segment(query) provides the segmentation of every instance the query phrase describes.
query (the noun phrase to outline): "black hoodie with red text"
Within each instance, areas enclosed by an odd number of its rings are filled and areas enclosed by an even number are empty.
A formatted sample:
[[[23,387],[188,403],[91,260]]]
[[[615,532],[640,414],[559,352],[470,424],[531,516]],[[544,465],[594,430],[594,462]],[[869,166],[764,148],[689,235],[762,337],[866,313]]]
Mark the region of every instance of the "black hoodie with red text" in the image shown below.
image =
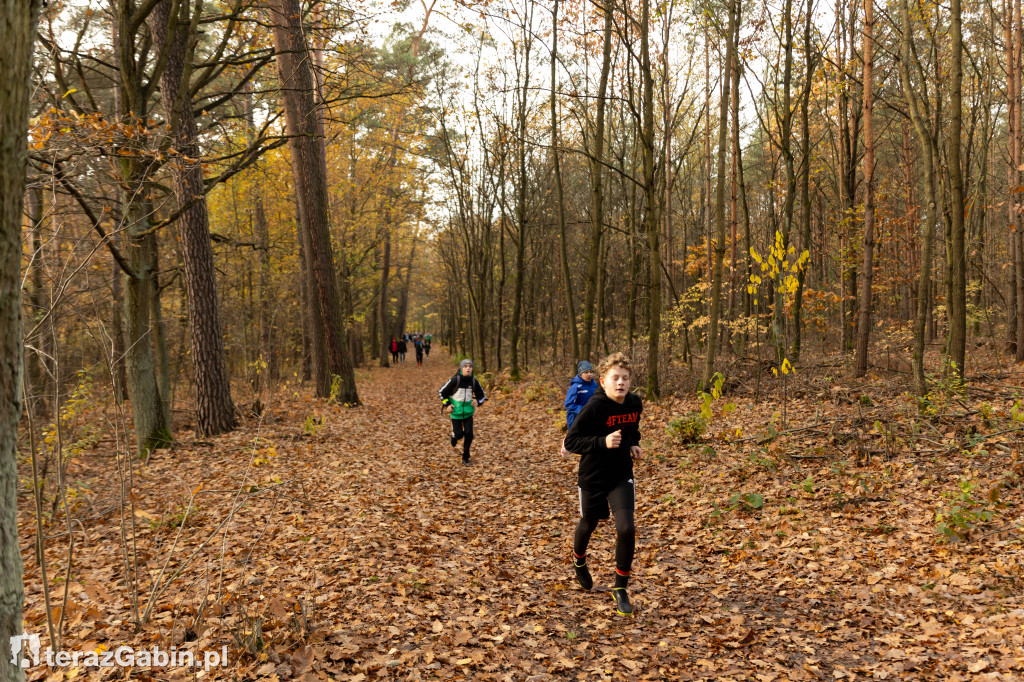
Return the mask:
[[[621,404],[608,397],[603,388],[598,388],[572,424],[564,441],[564,448],[568,451],[580,455],[578,482],[580,488],[593,492],[607,492],[634,476],[630,448],[639,444],[641,436],[638,425],[643,408],[641,399],[633,393],[627,393]],[[622,439],[618,448],[610,449],[606,447],[606,436],[621,429]]]

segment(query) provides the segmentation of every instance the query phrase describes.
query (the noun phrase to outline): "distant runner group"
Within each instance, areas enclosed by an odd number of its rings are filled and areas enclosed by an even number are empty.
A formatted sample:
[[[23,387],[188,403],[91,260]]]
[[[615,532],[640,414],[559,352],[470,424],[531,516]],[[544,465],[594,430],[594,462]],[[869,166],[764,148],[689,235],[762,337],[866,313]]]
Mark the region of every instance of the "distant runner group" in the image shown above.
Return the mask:
[[[571,560],[577,582],[587,592],[595,585],[587,563],[587,550],[592,535],[600,521],[614,517],[616,536],[614,586],[612,592],[619,615],[631,616],[634,610],[627,592],[635,550],[635,483],[632,460],[641,458],[639,421],[643,408],[641,399],[630,391],[632,370],[630,360],[621,353],[613,353],[599,362],[596,372],[589,361],[580,361],[565,397],[567,435],[561,444],[562,455],[576,454],[580,457],[577,477],[580,518],[575,530]],[[474,437],[473,416],[475,409],[485,402],[486,396],[480,382],[474,377],[472,360],[462,359],[458,371],[438,390],[443,410],[451,419],[450,446],[455,449],[462,440],[462,464],[470,466],[470,448]]]
[[[432,335],[419,333],[413,334],[406,333],[398,337],[392,337],[390,345],[390,350],[393,363],[404,362],[409,343],[413,343],[417,364],[422,366],[425,356],[429,356],[432,339]]]

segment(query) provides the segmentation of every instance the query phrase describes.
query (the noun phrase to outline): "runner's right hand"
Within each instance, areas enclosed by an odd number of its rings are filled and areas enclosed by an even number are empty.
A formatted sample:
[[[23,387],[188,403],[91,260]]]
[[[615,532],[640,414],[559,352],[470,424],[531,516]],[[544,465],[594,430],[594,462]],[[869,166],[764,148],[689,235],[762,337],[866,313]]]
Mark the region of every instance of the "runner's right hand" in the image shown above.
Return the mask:
[[[613,449],[618,448],[622,441],[621,429],[607,435],[605,439],[606,447],[608,449]]]

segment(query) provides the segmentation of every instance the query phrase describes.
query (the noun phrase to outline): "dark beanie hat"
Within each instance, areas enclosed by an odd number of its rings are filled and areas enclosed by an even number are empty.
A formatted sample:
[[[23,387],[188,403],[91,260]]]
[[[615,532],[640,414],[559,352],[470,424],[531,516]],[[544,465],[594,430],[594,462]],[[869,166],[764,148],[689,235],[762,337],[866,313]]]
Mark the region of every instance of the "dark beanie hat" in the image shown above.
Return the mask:
[[[593,367],[589,361],[583,360],[578,363],[577,370],[577,375],[579,375],[586,371],[593,371]]]

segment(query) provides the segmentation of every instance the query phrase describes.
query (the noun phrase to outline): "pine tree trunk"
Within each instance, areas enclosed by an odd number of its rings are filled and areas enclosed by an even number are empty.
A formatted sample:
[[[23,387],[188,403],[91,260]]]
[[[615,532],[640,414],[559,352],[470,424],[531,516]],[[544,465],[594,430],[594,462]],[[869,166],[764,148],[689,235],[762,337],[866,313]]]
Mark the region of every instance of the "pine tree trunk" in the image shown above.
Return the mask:
[[[390,226],[390,215],[388,211],[385,215],[385,226],[386,232],[383,239],[380,281],[378,292],[378,313],[377,326],[379,330],[380,357],[379,362],[379,367],[390,367],[390,352],[389,317],[388,280],[390,273],[391,241]]]
[[[318,396],[332,398],[346,405],[359,405],[351,359],[351,350],[343,321],[329,225],[329,209],[320,119],[313,91],[314,81],[301,22],[301,11],[298,0],[273,0],[271,14],[287,124],[290,136],[289,142],[296,183],[305,250],[310,274],[309,281],[311,296],[317,302],[313,323],[321,329],[330,382],[324,392],[321,377],[317,380]]]
[[[869,338],[871,329],[875,209],[875,183],[874,179],[875,159],[873,116],[873,33],[874,25],[873,8],[874,0],[865,0],[865,9],[863,45],[863,113],[865,142],[864,163],[864,171],[866,194],[863,234],[859,319],[857,334],[857,348],[855,378],[863,377],[867,371]]]
[[[233,430],[237,424],[231,393],[219,313],[219,306],[201,159],[189,87],[194,29],[199,18],[189,14],[190,1],[181,2],[179,16],[171,16],[173,0],[159,0],[148,18],[155,44],[167,56],[160,80],[163,107],[170,122],[176,156],[171,165],[174,189],[178,204],[183,210],[178,222],[184,278],[188,299],[189,328],[196,395],[197,431],[206,437]]]
[[[1015,329],[1016,345],[1015,358],[1017,362],[1024,362],[1024,231],[1021,192],[1022,182],[1021,167],[1024,163],[1024,139],[1024,112],[1022,112],[1022,76],[1021,71],[1024,66],[1024,23],[1022,19],[1021,0],[1013,0],[1011,15],[1007,17],[1007,22],[1012,28],[1013,39],[1007,41],[1012,47],[1009,61],[1010,65],[1009,74],[1011,96],[1013,103],[1009,111],[1011,119],[1010,136],[1011,165],[1010,170],[1011,199],[1008,203],[1011,214],[1011,223],[1014,227],[1012,235],[1016,309]]]
[[[961,12],[961,0],[951,0],[950,19],[951,55],[951,113],[947,157],[950,191],[950,250],[948,257],[950,284],[948,353],[952,362],[956,363],[956,372],[962,380],[965,374],[966,328],[966,289],[964,199],[963,176],[961,166],[961,139],[963,104],[962,97],[962,59],[963,53]]]
[[[21,299],[22,214],[27,161],[27,138],[32,56],[40,0],[0,0],[0,102],[0,191],[0,287],[0,680],[16,682],[24,679],[24,671],[12,661],[11,640],[23,633],[23,568],[18,537],[17,505],[18,497],[17,430],[22,411],[23,351]]]

